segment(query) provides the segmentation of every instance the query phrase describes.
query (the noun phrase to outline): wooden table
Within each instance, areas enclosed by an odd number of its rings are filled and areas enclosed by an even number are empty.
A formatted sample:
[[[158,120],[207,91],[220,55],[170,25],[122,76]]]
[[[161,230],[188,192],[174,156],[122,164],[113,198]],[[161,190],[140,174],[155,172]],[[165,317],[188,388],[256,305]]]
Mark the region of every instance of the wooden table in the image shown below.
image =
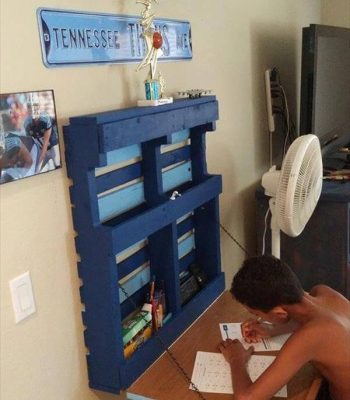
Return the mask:
[[[221,336],[218,323],[240,322],[250,316],[242,306],[233,300],[230,292],[224,292],[194,323],[171,347],[171,351],[181,366],[191,378],[197,351],[218,352],[216,346],[221,340]],[[127,391],[127,399],[132,400],[196,400],[200,398],[197,393],[189,389],[189,384],[179,369],[168,354],[164,353]],[[288,385],[288,399],[297,400],[310,400],[314,398],[312,394],[315,386],[311,384],[318,375],[311,365],[305,365],[293,378]],[[202,393],[205,400],[232,400],[232,395],[224,394]],[[276,353],[263,353],[267,355]]]

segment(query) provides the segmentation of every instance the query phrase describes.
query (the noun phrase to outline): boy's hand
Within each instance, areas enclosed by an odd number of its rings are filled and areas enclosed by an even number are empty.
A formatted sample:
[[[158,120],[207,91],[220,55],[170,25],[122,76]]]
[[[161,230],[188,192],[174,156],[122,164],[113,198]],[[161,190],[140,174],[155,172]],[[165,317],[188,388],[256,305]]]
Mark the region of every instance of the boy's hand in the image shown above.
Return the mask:
[[[262,341],[262,338],[266,338],[271,336],[271,325],[269,324],[265,324],[255,319],[249,319],[241,324],[241,327],[242,335],[244,339],[247,343],[257,343]]]
[[[226,361],[231,364],[234,363],[238,363],[242,365],[246,364],[251,356],[254,350],[253,346],[249,347],[249,349],[245,350],[241,343],[238,339],[227,339],[219,343],[218,347],[219,351],[224,355]]]

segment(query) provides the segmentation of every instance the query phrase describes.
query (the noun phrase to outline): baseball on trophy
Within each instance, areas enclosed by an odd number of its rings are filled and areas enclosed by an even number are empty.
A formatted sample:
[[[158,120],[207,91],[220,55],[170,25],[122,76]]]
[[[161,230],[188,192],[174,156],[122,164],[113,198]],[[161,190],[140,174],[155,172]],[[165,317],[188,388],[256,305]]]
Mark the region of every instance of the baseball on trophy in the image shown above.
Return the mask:
[[[153,46],[155,49],[159,49],[161,48],[163,43],[163,39],[161,33],[156,31],[156,32],[153,33]]]

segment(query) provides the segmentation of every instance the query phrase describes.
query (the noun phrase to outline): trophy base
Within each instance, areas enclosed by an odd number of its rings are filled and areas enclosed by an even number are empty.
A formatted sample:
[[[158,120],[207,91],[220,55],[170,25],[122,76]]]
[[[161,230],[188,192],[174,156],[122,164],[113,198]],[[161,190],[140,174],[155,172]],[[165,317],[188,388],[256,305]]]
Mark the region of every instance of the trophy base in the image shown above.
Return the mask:
[[[157,100],[138,100],[137,102],[137,106],[139,107],[156,106],[173,103],[173,98],[171,97],[167,98],[161,98]]]

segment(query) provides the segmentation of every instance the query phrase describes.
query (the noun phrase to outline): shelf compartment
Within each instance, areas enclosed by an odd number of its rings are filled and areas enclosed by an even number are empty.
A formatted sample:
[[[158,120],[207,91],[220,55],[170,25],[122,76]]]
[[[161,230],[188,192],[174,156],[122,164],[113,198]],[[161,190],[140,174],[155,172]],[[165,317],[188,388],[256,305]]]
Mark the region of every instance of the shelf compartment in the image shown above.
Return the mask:
[[[100,221],[104,222],[141,205],[146,202],[144,193],[143,170],[142,155],[142,151],[141,146],[134,145],[116,150],[112,160],[106,167],[95,169],[97,197]],[[168,150],[169,146],[162,146],[164,153],[161,157],[161,173],[163,185],[162,191],[165,192],[182,185],[192,180],[190,153],[190,148],[187,144],[180,143],[189,138],[189,131],[185,130],[171,134],[171,142],[177,144],[176,148]]]
[[[184,307],[177,315],[172,318],[170,323],[162,327],[158,332],[163,343],[167,346],[171,345],[181,334],[201,313],[205,311],[224,289],[224,274],[222,272],[204,288],[188,303]],[[164,352],[164,348],[154,334],[145,344],[136,351],[131,359],[126,360],[122,368],[121,379],[121,384],[124,389],[128,387],[134,380]]]
[[[221,176],[214,175],[210,177],[205,181],[197,185],[191,187],[175,200],[169,200],[160,205],[145,211],[114,226],[105,225],[111,232],[114,249],[115,254],[116,254],[159,229],[177,220],[194,209],[199,207],[221,193],[222,185]]]

